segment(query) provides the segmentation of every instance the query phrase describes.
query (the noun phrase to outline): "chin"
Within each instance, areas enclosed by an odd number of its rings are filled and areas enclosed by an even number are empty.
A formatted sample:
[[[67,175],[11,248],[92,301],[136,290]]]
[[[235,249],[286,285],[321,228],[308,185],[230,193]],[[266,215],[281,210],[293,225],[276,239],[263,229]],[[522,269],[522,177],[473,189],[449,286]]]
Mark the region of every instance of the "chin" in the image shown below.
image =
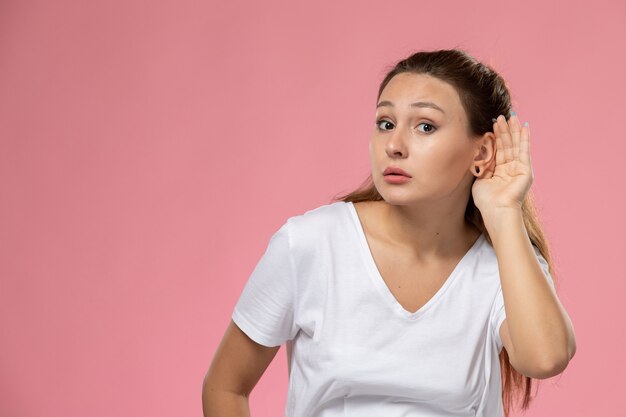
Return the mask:
[[[390,199],[383,197],[384,200],[387,204],[395,206],[410,206],[413,202],[409,200],[396,198],[397,199]]]
[[[400,206],[409,205],[415,202],[415,199],[403,192],[385,192],[385,190],[381,190],[377,188],[379,193],[385,202],[391,205],[395,205]]]

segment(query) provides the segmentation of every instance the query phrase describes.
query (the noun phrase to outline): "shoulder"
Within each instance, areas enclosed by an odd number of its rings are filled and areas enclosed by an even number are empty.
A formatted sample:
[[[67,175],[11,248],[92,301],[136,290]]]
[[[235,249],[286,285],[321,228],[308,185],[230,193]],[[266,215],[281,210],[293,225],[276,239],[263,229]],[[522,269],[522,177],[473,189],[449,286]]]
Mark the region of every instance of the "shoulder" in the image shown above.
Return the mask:
[[[301,214],[290,217],[288,222],[293,233],[309,235],[331,230],[339,224],[344,221],[349,209],[346,202],[338,201],[313,208]]]
[[[287,221],[289,232],[292,250],[296,257],[310,257],[335,246],[333,242],[335,243],[345,235],[346,227],[349,227],[350,215],[348,203],[342,201],[338,201],[313,208],[301,214],[290,217]]]

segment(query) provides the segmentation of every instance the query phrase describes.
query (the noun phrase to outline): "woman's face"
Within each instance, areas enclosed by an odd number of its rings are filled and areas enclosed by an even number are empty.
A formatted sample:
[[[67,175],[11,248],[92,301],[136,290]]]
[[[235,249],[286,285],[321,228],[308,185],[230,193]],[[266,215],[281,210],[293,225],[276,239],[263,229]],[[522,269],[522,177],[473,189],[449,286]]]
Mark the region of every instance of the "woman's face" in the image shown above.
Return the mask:
[[[473,178],[473,161],[477,149],[476,144],[468,135],[468,121],[456,90],[449,84],[429,75],[410,73],[402,73],[393,77],[383,90],[377,104],[376,121],[370,143],[369,149],[373,180],[377,190],[388,204],[407,205],[449,197],[453,200],[468,196]],[[392,183],[383,176],[383,172],[388,166],[399,167],[413,177],[402,183]]]

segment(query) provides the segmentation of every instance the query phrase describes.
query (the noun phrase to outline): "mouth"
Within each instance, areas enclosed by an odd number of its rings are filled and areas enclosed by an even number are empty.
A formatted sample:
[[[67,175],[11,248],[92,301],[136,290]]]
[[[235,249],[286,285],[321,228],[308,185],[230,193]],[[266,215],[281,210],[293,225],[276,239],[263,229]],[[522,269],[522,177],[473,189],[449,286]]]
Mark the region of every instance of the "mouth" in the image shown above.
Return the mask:
[[[391,173],[383,174],[384,181],[390,184],[403,184],[409,182],[411,178],[410,176],[401,174],[396,172],[389,172]]]
[[[392,167],[390,166],[385,169],[383,173],[383,176],[404,177],[411,178],[411,175],[406,172],[398,167]]]

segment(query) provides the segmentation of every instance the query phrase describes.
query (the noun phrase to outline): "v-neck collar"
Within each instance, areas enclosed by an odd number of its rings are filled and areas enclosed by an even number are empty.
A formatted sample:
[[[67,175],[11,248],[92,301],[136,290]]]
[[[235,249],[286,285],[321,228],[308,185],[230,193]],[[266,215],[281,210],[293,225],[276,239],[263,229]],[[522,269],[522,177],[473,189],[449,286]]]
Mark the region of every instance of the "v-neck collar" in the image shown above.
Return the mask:
[[[347,202],[347,206],[356,229],[357,237],[360,243],[360,252],[369,275],[379,292],[396,313],[403,317],[413,320],[418,318],[438,301],[452,284],[465,266],[474,256],[486,239],[482,232],[470,248],[456,265],[453,270],[439,290],[422,306],[417,311],[413,312],[408,311],[400,304],[391,291],[384,280],[376,264],[367,240],[365,232],[353,202]]]

